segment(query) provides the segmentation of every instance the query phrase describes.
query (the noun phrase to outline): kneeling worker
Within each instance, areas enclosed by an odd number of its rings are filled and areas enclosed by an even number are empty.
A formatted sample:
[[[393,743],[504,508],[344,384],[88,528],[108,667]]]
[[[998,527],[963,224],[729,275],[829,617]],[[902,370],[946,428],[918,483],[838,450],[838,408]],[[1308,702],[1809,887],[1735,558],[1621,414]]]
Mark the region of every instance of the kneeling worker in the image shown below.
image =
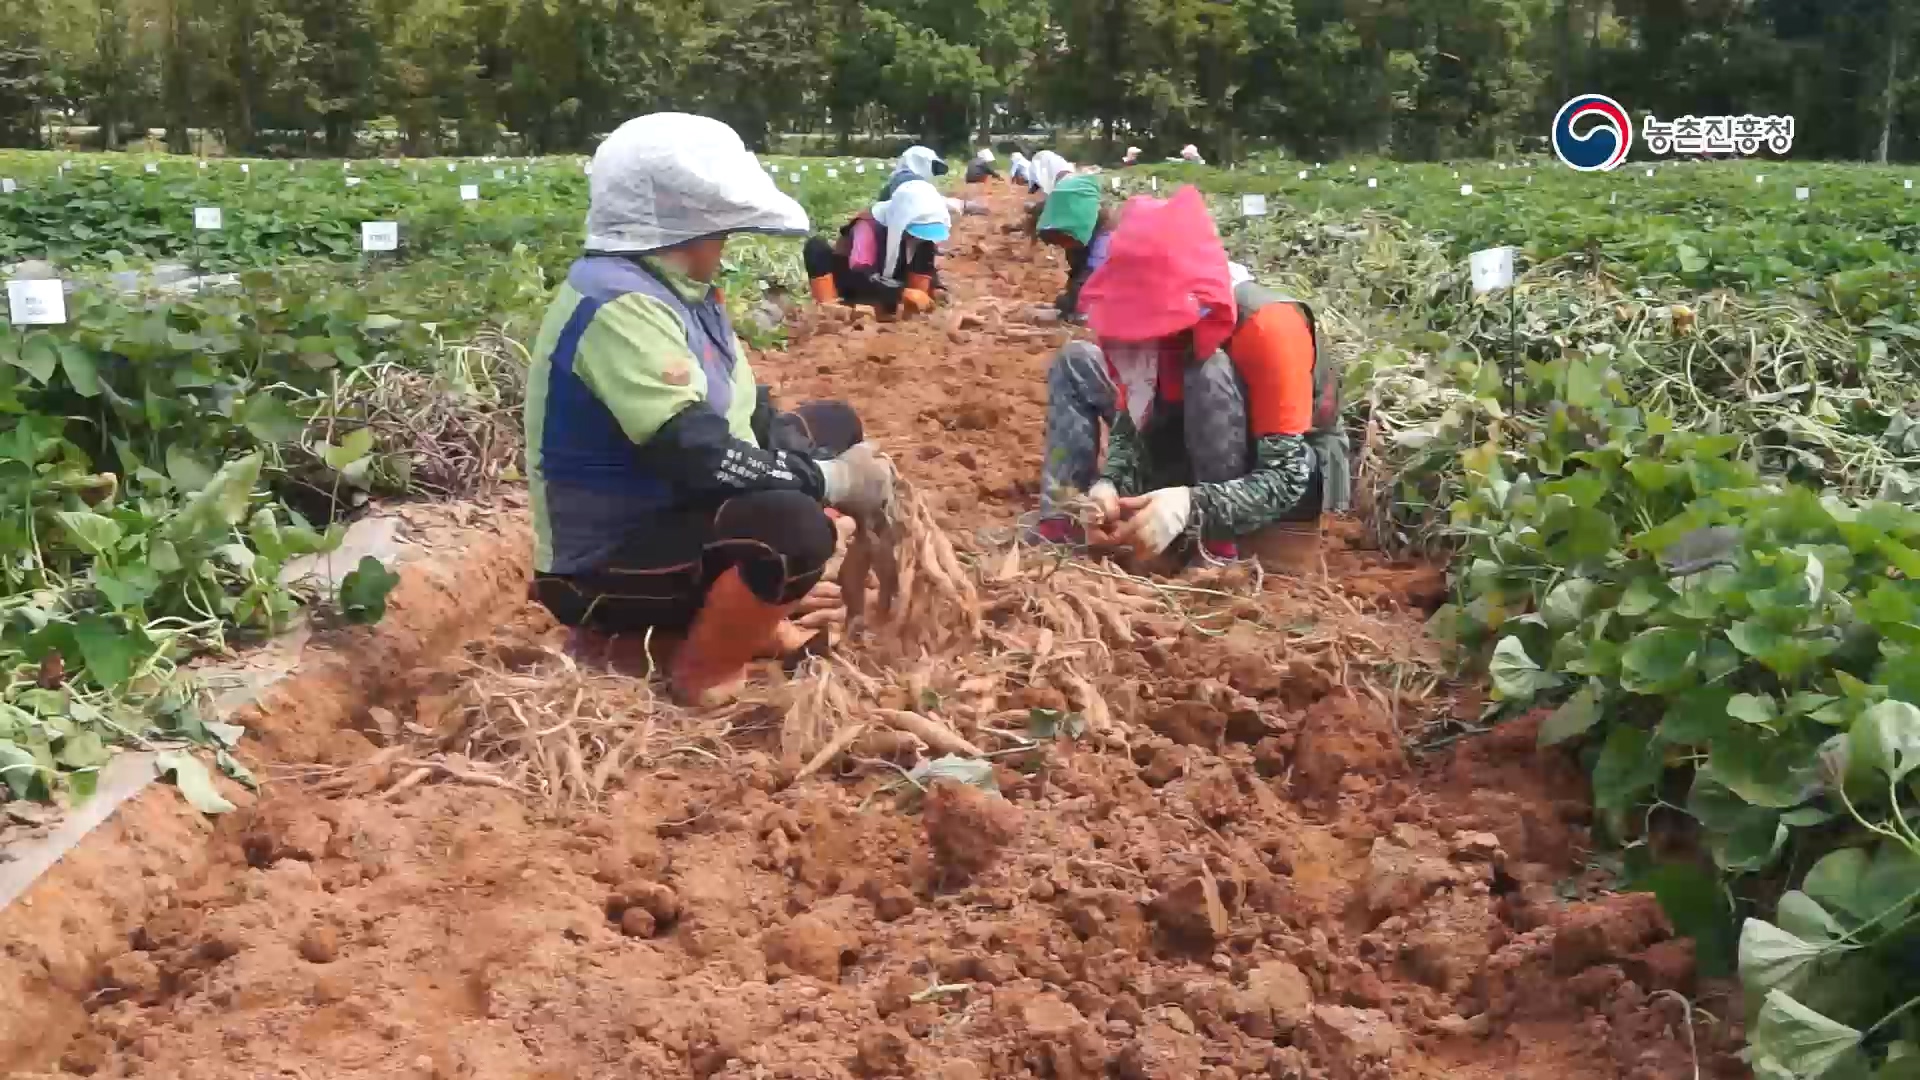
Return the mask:
[[[525,408],[527,462],[535,530],[533,597],[579,635],[618,635],[656,629],[685,636],[668,669],[673,695],[684,704],[708,704],[731,697],[751,660],[774,653],[786,614],[817,584],[837,544],[827,505],[857,516],[883,512],[892,501],[893,468],[863,437],[860,421],[844,403],[818,403],[780,414],[756,380],[714,282],[729,234],[806,235],[809,221],[797,202],[780,192],[731,128],[707,117],[659,112],[624,123],[597,148],[591,182],[586,247],[552,301],[535,345]]]
[[[871,305],[883,313],[923,314],[933,308],[933,292],[939,287],[937,269],[938,245],[949,237],[953,204],[928,182],[914,180],[898,185],[892,198],[858,214],[842,228],[836,244],[817,237],[808,240],[803,255],[813,297],[819,304],[843,300],[848,304]]]
[[[1053,543],[1083,540],[1056,500],[1065,492],[1086,492],[1104,519],[1086,540],[1099,545],[1131,546],[1142,558],[1198,548],[1216,559],[1238,558],[1240,540],[1282,522],[1316,523],[1324,509],[1344,509],[1351,493],[1346,440],[1340,421],[1337,371],[1318,343],[1312,311],[1303,303],[1236,277],[1198,190],[1188,185],[1167,200],[1139,197],[1128,202],[1114,228],[1107,259],[1081,290],[1081,307],[1098,342],[1069,342],[1050,367],[1040,537]],[[1109,433],[1105,467],[1097,465],[1101,427]]]

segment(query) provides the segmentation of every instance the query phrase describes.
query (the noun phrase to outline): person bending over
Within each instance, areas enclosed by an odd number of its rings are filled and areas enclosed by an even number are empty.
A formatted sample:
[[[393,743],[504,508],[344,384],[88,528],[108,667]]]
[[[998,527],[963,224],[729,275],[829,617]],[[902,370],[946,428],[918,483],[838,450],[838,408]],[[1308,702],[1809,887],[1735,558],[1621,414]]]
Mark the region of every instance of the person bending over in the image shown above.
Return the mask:
[[[813,297],[818,303],[868,304],[889,315],[902,311],[912,315],[930,311],[938,284],[937,265],[938,246],[950,236],[951,204],[930,183],[915,180],[900,184],[891,199],[857,215],[842,228],[835,244],[815,236],[806,243],[803,255]]]
[[[1143,558],[1202,549],[1215,558],[1238,558],[1238,540],[1281,521],[1315,521],[1324,509],[1343,509],[1350,495],[1346,437],[1340,423],[1337,371],[1318,345],[1313,313],[1306,304],[1242,278],[1229,262],[1198,190],[1188,185],[1166,200],[1138,196],[1128,203],[1113,230],[1108,257],[1083,286],[1080,301],[1096,340],[1069,342],[1050,365],[1039,537],[1050,542],[1132,547]],[[1085,538],[1058,500],[1068,492],[1086,492],[1103,521]],[[1108,442],[1104,467],[1098,461],[1102,427]]]

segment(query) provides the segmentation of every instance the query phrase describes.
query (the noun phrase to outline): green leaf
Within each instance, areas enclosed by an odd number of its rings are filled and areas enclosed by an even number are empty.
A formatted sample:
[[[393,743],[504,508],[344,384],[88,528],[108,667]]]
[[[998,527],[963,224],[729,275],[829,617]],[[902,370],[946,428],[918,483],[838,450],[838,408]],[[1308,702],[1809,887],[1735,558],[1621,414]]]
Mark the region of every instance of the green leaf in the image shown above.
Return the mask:
[[[1542,603],[1541,610],[1551,627],[1558,629],[1570,627],[1581,621],[1589,601],[1596,587],[1592,580],[1581,578],[1575,578],[1563,582],[1553,588]]]
[[[1832,941],[1844,937],[1845,930],[1821,905],[1805,892],[1793,890],[1782,895],[1776,906],[1776,919],[1781,929],[1800,938],[1810,941]]]
[[[345,575],[339,589],[339,607],[351,622],[362,624],[376,623],[385,616],[387,596],[400,580],[399,575],[388,571],[376,557],[369,555],[362,558],[356,568]]]
[[[1780,989],[1768,991],[1756,1022],[1749,1034],[1749,1051],[1757,1072],[1767,1068],[1807,1080],[1816,1080],[1858,1046],[1862,1037],[1861,1032],[1831,1019],[1805,1006]]]
[[[1489,673],[1496,690],[1503,699],[1523,703],[1530,700],[1541,691],[1554,688],[1565,683],[1562,676],[1542,671],[1527,653],[1524,646],[1517,637],[1510,636],[1503,639],[1496,645],[1489,666]]]
[[[1705,642],[1698,632],[1669,627],[1660,627],[1644,631],[1631,639],[1622,655],[1621,685],[1629,691],[1642,694],[1667,695],[1684,689],[1697,678],[1695,671],[1696,658]]]
[[[1652,752],[1652,735],[1641,729],[1623,724],[1612,728],[1594,767],[1593,790],[1595,806],[1603,810],[1626,810],[1637,804],[1658,780],[1662,770],[1660,755]]]
[[[168,538],[175,541],[205,540],[221,536],[245,518],[263,462],[263,455],[257,452],[224,464],[203,489],[193,495],[168,523],[166,530]],[[149,556],[156,569],[161,569],[157,550]]]
[[[909,774],[921,788],[930,787],[933,783],[944,780],[968,785],[985,791],[999,792],[990,761],[949,754],[920,765]]]
[[[131,678],[136,664],[147,654],[148,642],[143,631],[124,631],[115,619],[95,614],[86,614],[74,620],[72,634],[88,673],[102,687],[111,689],[123,685]]]
[[[62,511],[54,515],[78,549],[94,557],[111,555],[124,535],[121,526],[111,518],[85,511]]]
[[[157,775],[164,778],[170,776],[188,802],[202,813],[217,814],[229,812],[235,809],[234,805],[219,793],[208,770],[200,760],[184,749],[158,753],[154,762]]]
[[[339,445],[327,447],[322,456],[327,465],[337,471],[344,471],[352,464],[366,457],[372,450],[374,443],[374,435],[370,428],[359,428],[343,436]]]
[[[59,350],[51,334],[44,332],[28,334],[24,344],[17,353],[8,355],[9,362],[27,372],[37,382],[44,385],[50,381],[59,362]]]
[[[1876,912],[1863,910],[1868,906],[1861,895],[1861,886],[1872,862],[1868,852],[1859,848],[1843,848],[1829,853],[1816,862],[1803,879],[1802,890],[1810,897],[1826,907],[1844,912],[1860,920],[1871,918]]]
[[[223,773],[251,790],[258,790],[258,780],[247,767],[225,749],[217,749],[215,755],[216,763]]]
[[[284,403],[268,391],[256,391],[245,398],[235,417],[258,439],[269,444],[284,444],[296,440],[304,430],[306,424]]]
[[[1583,687],[1559,707],[1541,724],[1536,742],[1541,747],[1551,746],[1586,733],[1601,719],[1602,713],[1597,694],[1590,684]]]
[[[1723,686],[1707,685],[1689,690],[1671,698],[1657,730],[1658,737],[1665,743],[1680,746],[1702,746],[1709,745],[1733,728],[1727,708],[1733,694]]]
[[[93,352],[83,346],[70,342],[62,342],[58,349],[61,365],[73,389],[84,398],[98,397],[102,388]]]
[[[1732,909],[1718,877],[1697,864],[1689,862],[1664,862],[1632,876],[1630,886],[1633,891],[1654,893],[1678,936],[1694,938],[1699,972],[1704,977],[1723,977],[1733,974],[1735,967]]]
[[[1089,729],[1084,716],[1077,712],[1063,713],[1057,709],[1032,708],[1029,713],[1027,728],[1029,736],[1040,741],[1052,740],[1064,733],[1069,739],[1078,740]]]
[[[210,483],[214,475],[213,468],[189,453],[178,445],[169,445],[165,453],[166,474],[185,494],[200,491]]]
[[[56,756],[57,761],[68,770],[79,769],[104,764],[110,756],[110,752],[99,734],[90,730],[84,730],[63,740]]]
[[[1810,941],[1804,940],[1771,923],[1749,917],[1743,924],[1738,949],[1740,976],[1746,987],[1756,993],[1780,989],[1792,992],[1802,983],[1810,965],[1833,948],[1832,939]]]
[[[1890,700],[1880,702],[1866,709],[1849,733],[1853,760],[1863,766],[1875,769],[1887,775],[1890,780],[1899,782],[1920,765],[1920,708],[1905,701]]]
[[[1734,726],[1710,745],[1707,769],[1715,779],[1753,805],[1781,809],[1792,807],[1804,802],[1820,789],[1815,757],[1803,746],[1792,740],[1771,735],[1764,729]]]
[[[33,754],[9,739],[0,739],[0,774],[14,798],[29,799],[40,797],[45,788],[44,770]]]
[[[1778,718],[1779,712],[1776,700],[1770,696],[1764,696],[1743,693],[1733,695],[1729,701],[1727,708],[1728,715],[1749,724],[1764,726],[1770,724]]]

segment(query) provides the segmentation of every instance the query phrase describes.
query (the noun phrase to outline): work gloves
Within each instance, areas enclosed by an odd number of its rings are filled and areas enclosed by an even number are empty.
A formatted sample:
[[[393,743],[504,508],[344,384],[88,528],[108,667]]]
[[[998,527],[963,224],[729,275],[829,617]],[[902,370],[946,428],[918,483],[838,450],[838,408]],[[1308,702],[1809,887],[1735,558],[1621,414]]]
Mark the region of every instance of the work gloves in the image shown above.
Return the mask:
[[[819,464],[826,485],[825,504],[860,520],[869,520],[890,514],[894,505],[895,471],[891,461],[870,443],[864,442],[853,447],[839,457]]]

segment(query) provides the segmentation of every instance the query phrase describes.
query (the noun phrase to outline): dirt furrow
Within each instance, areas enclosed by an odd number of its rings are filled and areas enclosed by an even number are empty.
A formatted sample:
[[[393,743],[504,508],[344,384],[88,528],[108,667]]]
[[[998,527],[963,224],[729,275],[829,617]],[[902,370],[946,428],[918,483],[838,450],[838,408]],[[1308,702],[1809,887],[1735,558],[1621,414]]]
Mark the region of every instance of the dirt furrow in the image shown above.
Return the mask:
[[[517,598],[517,577],[493,562],[473,574],[507,614],[465,629],[464,649],[425,627],[452,600],[425,588],[396,598],[399,624],[420,648],[398,665],[343,644],[332,677],[264,702],[258,751],[286,778],[212,830],[206,857],[138,893],[138,911],[91,911],[41,896],[32,940],[11,913],[0,919],[0,946],[47,968],[43,997],[0,1004],[62,1034],[14,1061],[22,1070],[107,1076],[320,1077],[1120,1078],[1669,1077],[1692,1071],[1679,993],[1693,990],[1692,957],[1645,896],[1581,899],[1587,812],[1577,768],[1534,749],[1531,725],[1513,724],[1432,761],[1414,758],[1402,738],[1441,710],[1476,707],[1420,680],[1439,666],[1420,636],[1421,604],[1436,595],[1438,572],[1334,544],[1328,582],[1268,581],[1231,632],[1211,637],[1164,613],[1136,621],[1137,648],[1116,650],[1099,688],[1119,722],[1114,732],[998,760],[998,795],[941,785],[913,808],[876,789],[898,777],[880,762],[788,787],[775,718],[736,715],[728,731],[694,721],[654,734],[653,768],[618,777],[602,805],[571,805],[432,775],[400,789],[338,768],[442,731],[475,702],[475,672],[538,672],[553,626]],[[853,402],[966,550],[977,526],[1005,526],[1033,503],[1050,331],[1014,314],[1059,289],[1061,266],[1003,230],[1019,200],[1001,193],[990,216],[962,220],[946,270],[954,302],[929,320],[905,324],[822,322],[759,364],[787,401],[834,395]],[[126,925],[126,938],[46,966],[47,935],[62,919]],[[1065,710],[1061,692],[1036,680],[1012,706]],[[1724,1047],[1701,1046],[1705,1067],[1724,1066]]]

